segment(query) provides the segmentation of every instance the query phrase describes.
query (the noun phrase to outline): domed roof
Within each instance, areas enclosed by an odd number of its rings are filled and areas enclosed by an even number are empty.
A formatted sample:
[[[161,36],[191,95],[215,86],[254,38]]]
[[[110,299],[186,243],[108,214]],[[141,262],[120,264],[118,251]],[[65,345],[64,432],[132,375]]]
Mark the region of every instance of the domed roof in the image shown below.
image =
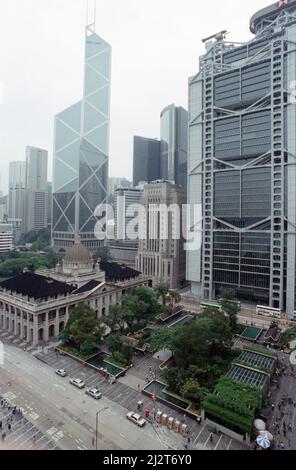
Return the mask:
[[[85,264],[89,263],[93,263],[93,260],[89,252],[86,247],[83,246],[80,242],[81,241],[76,241],[73,247],[68,250],[65,256],[64,261],[66,263],[76,264],[85,263]]]

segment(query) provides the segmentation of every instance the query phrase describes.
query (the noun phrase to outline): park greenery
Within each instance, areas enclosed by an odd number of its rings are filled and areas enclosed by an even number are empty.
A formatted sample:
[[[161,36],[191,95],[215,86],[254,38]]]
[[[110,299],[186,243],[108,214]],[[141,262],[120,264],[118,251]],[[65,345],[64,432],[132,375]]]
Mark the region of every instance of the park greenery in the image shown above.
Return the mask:
[[[0,256],[0,278],[7,278],[12,277],[22,272],[26,267],[29,271],[34,272],[37,270],[50,269],[54,267],[58,262],[60,258],[57,254],[52,251],[49,251],[45,253],[23,252],[12,251],[8,253],[2,254]]]
[[[232,339],[233,335],[230,326],[229,318],[224,313],[208,308],[198,318],[186,326],[166,329],[162,329],[156,332],[151,341],[151,346],[160,349],[170,349],[173,354],[172,364],[168,368],[163,370],[162,377],[168,385],[171,390],[198,404],[213,390],[221,377],[226,373],[235,357],[239,356],[239,351],[232,351]]]
[[[34,231],[34,230],[22,235],[19,241],[19,245],[32,244],[32,249],[37,251],[38,250],[42,250],[47,247],[50,246],[51,240],[51,231],[50,227],[48,227],[44,229],[39,231]]]
[[[296,325],[293,326],[283,333],[283,334],[280,340],[280,343],[281,347],[285,348],[288,347],[289,343],[290,342],[296,340]]]
[[[96,350],[97,346],[105,332],[105,328],[101,319],[98,319],[96,313],[86,304],[81,304],[73,309],[65,329],[60,335],[60,338],[66,346],[69,346],[83,355],[87,357],[91,356]]]
[[[99,260],[103,262],[108,262],[112,261],[112,258],[109,247],[102,247],[97,250],[94,255],[94,260],[97,261]]]
[[[215,388],[214,392],[208,395],[202,403],[202,405],[208,416],[220,421],[225,426],[229,427],[240,434],[245,433],[252,434],[253,423],[256,413],[260,408],[262,395],[259,389],[243,384],[237,382],[227,377],[222,377]]]
[[[238,303],[236,302],[235,295],[235,291],[232,289],[223,289],[220,293],[220,298],[219,298],[223,311],[228,315],[229,319],[229,324],[232,332],[236,334],[237,328],[237,319],[239,312],[240,308]]]
[[[106,341],[109,349],[113,355],[118,353],[115,362],[120,365],[127,366],[131,360],[134,352],[133,347],[120,339],[124,335],[138,331],[145,327],[149,321],[153,321],[155,317],[164,311],[164,307],[159,302],[156,294],[153,289],[141,286],[134,289],[130,292],[124,295],[121,303],[110,307],[109,315],[103,320],[110,329],[111,333]]]
[[[180,302],[181,300],[181,296],[178,292],[171,289],[170,290],[169,284],[161,282],[154,289],[157,296],[162,301],[162,305],[165,306],[169,303],[170,304],[175,304]]]
[[[156,294],[152,289],[142,286],[141,286],[134,289],[130,292],[124,295],[121,303],[110,307],[109,315],[105,319],[106,324],[110,327],[113,332],[117,332],[126,333],[139,330],[147,325],[147,322],[154,320],[156,316],[163,312],[164,310],[163,306],[159,304]]]

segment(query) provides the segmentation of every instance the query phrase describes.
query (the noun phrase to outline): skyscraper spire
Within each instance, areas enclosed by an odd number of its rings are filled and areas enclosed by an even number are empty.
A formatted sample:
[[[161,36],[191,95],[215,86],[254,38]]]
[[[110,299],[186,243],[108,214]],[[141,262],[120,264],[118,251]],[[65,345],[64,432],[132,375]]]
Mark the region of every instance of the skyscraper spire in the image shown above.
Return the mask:
[[[95,31],[96,27],[96,15],[97,5],[96,0],[87,0],[87,10],[86,27],[92,27],[93,31]]]

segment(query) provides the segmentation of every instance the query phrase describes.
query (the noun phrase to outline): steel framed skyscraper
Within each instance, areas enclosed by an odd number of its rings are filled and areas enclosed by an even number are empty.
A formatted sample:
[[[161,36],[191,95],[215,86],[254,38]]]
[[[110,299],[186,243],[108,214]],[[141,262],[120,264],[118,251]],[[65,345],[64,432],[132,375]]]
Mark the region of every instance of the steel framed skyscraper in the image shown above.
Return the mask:
[[[246,44],[232,44],[226,41],[224,32],[217,34],[214,41],[205,40],[207,52],[200,60],[200,72],[189,80],[189,182],[188,195],[190,204],[202,204],[203,214],[202,229],[197,223],[196,230],[202,230],[202,248],[188,254],[187,278],[192,282],[192,291],[200,297],[210,299],[215,297],[221,288],[228,287],[234,288],[239,296],[277,308],[292,315],[295,310],[296,209],[296,53],[296,1],[282,1],[258,12],[251,20],[250,28],[255,37]],[[188,224],[192,230],[196,221],[191,220]]]
[[[85,66],[84,95],[82,100],[62,112],[56,116],[55,123],[54,165],[53,178],[53,209],[52,242],[55,249],[66,249],[74,244],[75,238],[80,237],[82,243],[91,251],[95,251],[102,243],[95,237],[96,215],[96,208],[106,203],[108,192],[109,134],[111,62],[111,46],[96,34],[93,24],[86,29]]]

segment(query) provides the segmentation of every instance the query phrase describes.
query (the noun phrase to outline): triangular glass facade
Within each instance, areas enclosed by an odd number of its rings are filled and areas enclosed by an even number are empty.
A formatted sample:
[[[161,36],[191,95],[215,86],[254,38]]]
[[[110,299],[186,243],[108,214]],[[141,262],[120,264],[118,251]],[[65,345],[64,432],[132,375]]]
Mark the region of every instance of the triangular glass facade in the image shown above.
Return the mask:
[[[97,220],[94,215],[97,207],[105,203],[107,199],[109,148],[109,122],[110,100],[111,62],[111,46],[96,34],[89,26],[86,31],[85,66],[84,95],[81,101],[71,106],[57,115],[55,121],[55,138],[53,184],[53,242],[56,247],[67,247],[74,239],[75,235],[80,235],[82,241],[86,240],[89,247],[94,248],[96,241],[94,233]]]

